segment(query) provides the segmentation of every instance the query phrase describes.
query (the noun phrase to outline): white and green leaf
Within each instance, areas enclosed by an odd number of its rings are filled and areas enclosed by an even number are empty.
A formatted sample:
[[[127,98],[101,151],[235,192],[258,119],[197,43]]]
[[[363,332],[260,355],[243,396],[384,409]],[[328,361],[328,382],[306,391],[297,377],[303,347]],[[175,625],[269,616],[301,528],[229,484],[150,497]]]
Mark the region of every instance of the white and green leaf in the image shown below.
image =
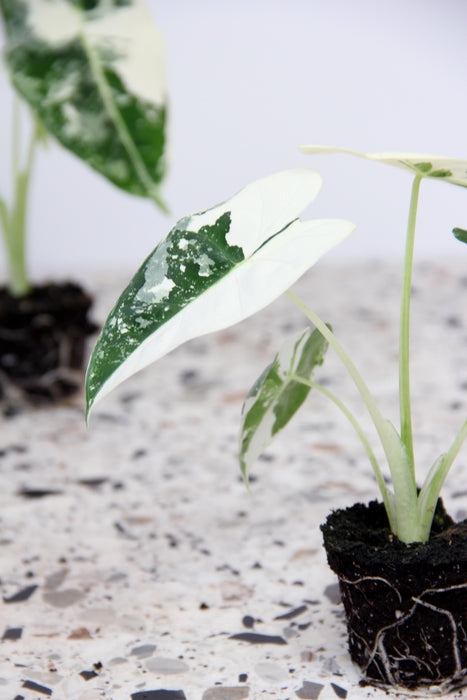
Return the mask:
[[[325,253],[349,235],[355,227],[351,222],[340,220],[301,221],[298,216],[319,193],[322,177],[313,169],[301,168],[280,172],[252,183],[224,203],[179,221],[143,264],[122,294],[108,318],[92,354],[86,379],[88,412],[94,403],[131,375],[190,339],[233,325],[268,305],[290,286]]]
[[[304,154],[347,154],[362,158],[387,164],[407,170],[424,177],[442,180],[467,188],[467,160],[429,154],[397,152],[385,153],[365,153],[351,149],[314,145],[304,145],[299,148]]]
[[[142,0],[2,0],[1,8],[6,30],[5,58],[16,90],[27,101],[46,128],[67,148],[116,185],[130,193],[151,198],[164,208],[159,195],[159,186],[165,174],[166,118],[167,106],[164,70],[164,51],[160,34]]]
[[[284,343],[272,362],[264,371],[249,392],[243,406],[240,436],[240,462],[243,475],[246,481],[252,465],[277,434],[290,420],[305,400],[311,389],[305,384],[297,381],[296,377],[309,381],[315,368],[323,363],[328,343],[318,330],[306,329],[290,338]]]

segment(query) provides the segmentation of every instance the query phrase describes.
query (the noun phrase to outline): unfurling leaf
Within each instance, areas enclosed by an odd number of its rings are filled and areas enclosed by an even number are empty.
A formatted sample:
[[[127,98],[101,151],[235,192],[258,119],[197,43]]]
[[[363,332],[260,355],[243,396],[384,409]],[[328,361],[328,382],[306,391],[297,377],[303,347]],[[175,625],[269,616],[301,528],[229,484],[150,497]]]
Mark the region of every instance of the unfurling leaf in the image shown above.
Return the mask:
[[[459,242],[467,243],[467,230],[457,227],[455,228],[454,228],[452,232],[457,240],[461,241]]]
[[[328,343],[318,330],[307,329],[288,339],[282,346],[273,361],[260,376],[248,394],[243,406],[240,436],[240,462],[243,475],[246,481],[251,466],[276,435],[290,420],[305,400],[311,388],[295,378],[299,377],[305,381],[310,381],[314,368],[323,363]]]
[[[83,0],[2,0],[1,7],[6,30],[5,58],[11,74],[12,83],[50,133],[67,148],[116,185],[130,193],[151,198],[164,208],[158,193],[158,187],[165,173],[166,97],[164,70],[164,52],[161,38],[148,10],[141,0],[90,2]]]
[[[302,168],[280,172],[252,183],[228,200],[206,211],[180,220],[149,256],[122,294],[108,318],[92,354],[86,380],[88,412],[95,402],[128,377],[190,339],[231,326],[265,307],[285,291],[326,252],[343,240],[355,228],[351,222],[339,220],[302,221],[297,217],[317,195],[321,186],[321,177],[315,170]]]

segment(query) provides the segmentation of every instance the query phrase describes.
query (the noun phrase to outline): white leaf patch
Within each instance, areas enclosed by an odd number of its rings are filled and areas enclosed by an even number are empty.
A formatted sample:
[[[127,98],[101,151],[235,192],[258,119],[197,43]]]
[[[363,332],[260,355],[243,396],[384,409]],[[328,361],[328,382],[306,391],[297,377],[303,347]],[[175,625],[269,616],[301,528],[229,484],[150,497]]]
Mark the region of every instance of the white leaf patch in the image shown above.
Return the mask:
[[[127,6],[117,7],[104,3],[93,12],[87,15],[75,7],[67,0],[28,0],[28,25],[37,38],[53,46],[60,46],[79,38],[81,33],[85,33],[90,45],[98,51],[112,56],[111,61],[113,69],[119,74],[127,90],[140,99],[158,106],[163,105],[166,98],[164,44],[161,34],[153,21],[149,10],[141,0],[134,0]]]

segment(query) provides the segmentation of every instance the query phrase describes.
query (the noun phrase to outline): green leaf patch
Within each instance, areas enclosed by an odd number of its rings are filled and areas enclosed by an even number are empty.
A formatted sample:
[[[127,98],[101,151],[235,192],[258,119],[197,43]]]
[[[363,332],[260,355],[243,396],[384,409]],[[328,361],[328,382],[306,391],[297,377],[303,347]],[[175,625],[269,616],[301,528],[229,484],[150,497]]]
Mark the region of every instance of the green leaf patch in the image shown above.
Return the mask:
[[[452,232],[457,240],[461,241],[459,242],[467,243],[467,230],[457,227],[455,228],[454,228]]]

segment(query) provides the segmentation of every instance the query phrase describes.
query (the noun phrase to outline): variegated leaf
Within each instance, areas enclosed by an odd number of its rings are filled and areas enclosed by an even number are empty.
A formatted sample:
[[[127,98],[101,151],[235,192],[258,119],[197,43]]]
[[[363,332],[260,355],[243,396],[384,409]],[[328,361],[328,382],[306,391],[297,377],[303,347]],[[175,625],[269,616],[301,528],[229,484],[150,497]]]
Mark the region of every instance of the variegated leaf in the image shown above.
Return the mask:
[[[88,411],[95,402],[128,377],[188,340],[232,325],[262,309],[286,290],[326,252],[343,240],[355,227],[350,222],[339,220],[301,221],[297,216],[315,198],[321,186],[321,177],[315,170],[301,168],[280,172],[252,183],[225,202],[206,211],[180,220],[143,264],[121,296],[108,318],[92,354],[86,380]]]
[[[130,193],[151,198],[164,208],[159,193],[159,185],[165,173],[166,109],[166,93],[164,71],[164,52],[161,36],[142,0],[3,0],[1,6],[7,37],[5,56],[13,84],[49,131],[67,148],[115,184]]]
[[[274,437],[290,420],[307,397],[311,388],[294,379],[294,374],[305,380],[310,380],[314,368],[323,363],[328,344],[319,331],[307,329],[288,339],[283,345],[273,361],[260,376],[250,391],[243,406],[240,439],[240,462],[243,475],[246,480],[251,466],[263,451],[272,441]]]
[[[467,187],[467,160],[428,154],[404,153],[365,153],[350,149],[313,145],[300,146],[301,151],[306,154],[347,154],[395,166],[429,178],[433,178],[446,181],[460,186]]]

